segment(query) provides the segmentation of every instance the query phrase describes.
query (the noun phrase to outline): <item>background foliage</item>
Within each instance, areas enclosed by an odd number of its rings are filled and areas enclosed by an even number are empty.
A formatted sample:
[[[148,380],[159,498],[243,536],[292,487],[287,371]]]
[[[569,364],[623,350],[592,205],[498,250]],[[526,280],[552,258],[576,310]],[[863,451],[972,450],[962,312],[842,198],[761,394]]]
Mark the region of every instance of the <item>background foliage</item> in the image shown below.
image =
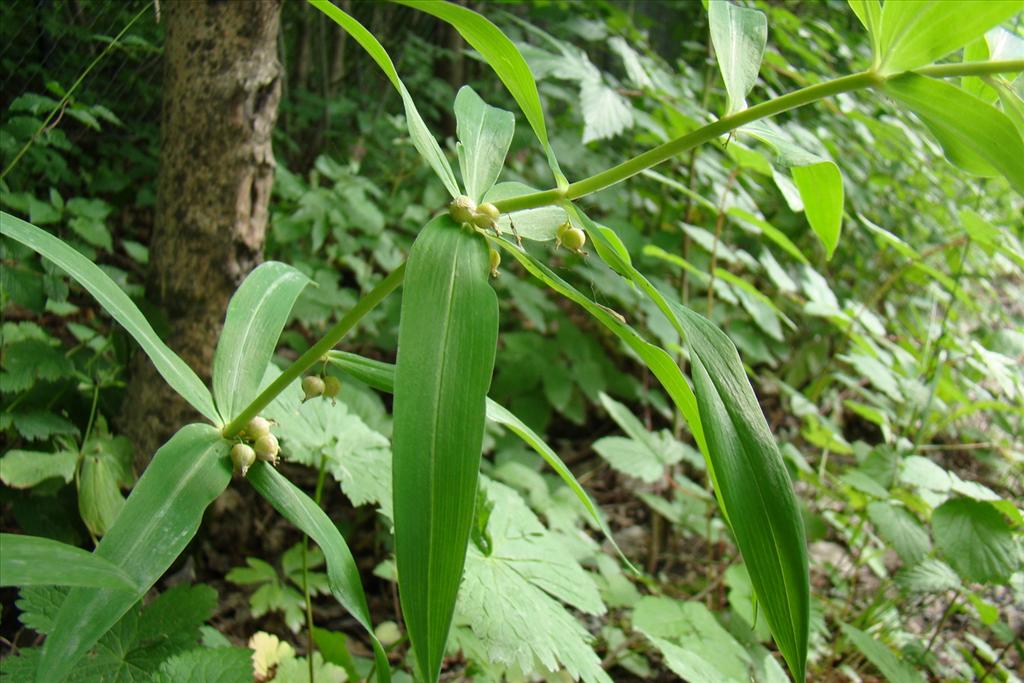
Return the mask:
[[[1024,411],[1024,203],[1003,178],[973,178],[952,167],[920,124],[882,98],[841,95],[700,148],[593,197],[588,212],[618,234],[633,260],[660,289],[710,316],[737,345],[796,484],[808,535],[813,599],[810,674],[814,680],[1013,680],[1022,660],[1021,514]],[[470,547],[446,669],[451,678],[528,680],[560,669],[581,680],[786,680],[744,567],[711,492],[704,463],[666,396],[618,340],[562,299],[555,298],[508,259],[496,281],[502,327],[490,395],[555,448],[598,502],[623,552],[642,572],[629,573],[570,490],[509,432],[488,422],[481,489],[488,503]],[[282,365],[298,356],[406,255],[418,230],[448,198],[409,142],[400,101],[363,51],[313,8],[286,2],[280,52],[288,76],[274,143],[278,164],[266,258],[292,264],[316,284],[300,294],[277,352]],[[12,240],[2,240],[2,528],[88,546],[108,530],[134,483],[130,443],[115,429],[132,342],[77,284]],[[186,559],[159,585],[160,597],[128,613],[97,647],[103,654],[81,680],[185,680],[181,671],[222,671],[225,680],[306,680],[305,590],[314,596],[317,681],[365,675],[372,653],[350,617],[332,602],[320,557],[245,488],[232,485]],[[707,14],[699,3],[545,3],[484,9],[519,45],[539,83],[553,148],[567,177],[585,177],[738,108],[711,52]],[[0,185],[3,209],[47,228],[91,258],[135,300],[160,332],[159,312],[146,307],[143,282],[159,158],[161,26],[146,12]],[[378,638],[401,668],[412,671],[393,589],[389,398],[339,360],[327,368],[345,382],[340,400],[303,402],[296,386],[271,405],[290,478],[313,492],[346,537],[363,570]],[[3,6],[0,163],[5,169],[74,80],[142,6],[82,1],[43,11],[21,0]],[[455,159],[453,102],[466,82],[490,105],[516,112],[516,103],[453,32],[427,15],[394,5],[355,3],[349,10],[384,43],[425,120]],[[845,3],[758,3],[767,20],[767,45],[750,103],[866,67],[872,52],[867,35]],[[529,250],[565,279],[687,361],[678,335],[643,296],[596,259],[553,250],[547,241]],[[2,591],[3,672],[13,681],[31,671],[62,595],[36,587]],[[846,205],[834,253],[817,238],[797,187],[806,168],[841,173]],[[367,316],[344,350],[386,362],[395,360],[400,302],[394,297]],[[546,188],[547,164],[520,120],[502,179]],[[1024,32],[1019,16],[967,52],[1021,56]],[[170,622],[181,626],[159,649],[145,647],[147,630]],[[991,85],[965,79],[964,87],[993,101]]]

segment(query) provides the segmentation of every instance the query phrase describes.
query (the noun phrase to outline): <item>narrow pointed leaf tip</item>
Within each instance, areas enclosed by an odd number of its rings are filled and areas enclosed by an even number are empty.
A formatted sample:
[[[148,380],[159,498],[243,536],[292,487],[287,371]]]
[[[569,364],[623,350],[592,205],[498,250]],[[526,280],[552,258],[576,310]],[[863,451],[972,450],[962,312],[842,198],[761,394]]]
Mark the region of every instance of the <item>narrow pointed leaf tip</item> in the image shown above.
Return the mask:
[[[808,644],[810,603],[808,563],[803,523],[793,489],[779,450],[764,418],[735,348],[727,336],[706,319],[677,304],[674,309],[685,331],[691,354],[695,391],[720,498],[774,638],[796,681],[803,681]]]
[[[474,513],[485,415],[485,401],[494,364],[498,326],[497,298],[489,283],[489,256],[486,241],[476,234],[461,228],[446,214],[431,221],[421,231],[410,253],[404,285],[395,378],[393,449],[393,496],[396,557],[401,604],[422,679],[434,683],[439,675],[463,570]]]
[[[405,111],[410,137],[416,149],[434,171],[452,197],[459,196],[458,186],[452,169],[436,140],[430,132],[418,111],[410,93],[400,78],[389,55],[374,35],[352,17],[328,0],[307,0],[315,7],[336,23],[359,43],[378,65],[401,96]]]

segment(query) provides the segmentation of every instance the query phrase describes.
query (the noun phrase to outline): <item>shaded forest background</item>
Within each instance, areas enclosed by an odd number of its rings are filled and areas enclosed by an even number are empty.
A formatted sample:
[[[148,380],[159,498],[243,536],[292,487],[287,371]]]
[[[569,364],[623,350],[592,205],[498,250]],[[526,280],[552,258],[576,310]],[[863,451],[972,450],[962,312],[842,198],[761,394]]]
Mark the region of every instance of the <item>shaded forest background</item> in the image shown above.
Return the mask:
[[[943,680],[1019,680],[1024,628],[1024,575],[1020,571],[1024,409],[1024,204],[1002,178],[973,178],[951,167],[921,126],[877,96],[842,96],[777,120],[793,143],[838,163],[845,177],[846,209],[841,245],[830,261],[810,231],[792,183],[774,151],[741,138],[707,145],[593,198],[590,205],[658,284],[716,321],[738,346],[806,509],[814,600],[812,680]],[[238,237],[204,271],[178,242],[155,239],[161,209],[170,235],[178,228],[171,208],[193,205],[186,188],[218,181],[195,158],[195,178],[159,184],[170,153],[160,130],[166,115],[169,6],[160,19],[138,2],[10,0],[0,10],[0,164],[6,169],[66,91],[141,10],[139,18],[85,77],[69,102],[0,182],[3,209],[47,228],[89,255],[128,292],[155,326],[207,377],[218,324],[230,292],[261,259],[297,266],[317,284],[301,296],[277,353],[282,366],[302,353],[366,291],[403,261],[418,230],[448,199],[408,141],[400,99],[361,47],[304,2],[284,2],[274,40],[280,98],[263,171],[274,178],[261,236]],[[671,647],[702,650],[712,667],[773,656],[766,628],[751,606],[749,581],[714,502],[702,460],[671,404],[625,349],[572,305],[535,286],[521,269],[507,263],[497,281],[503,323],[491,395],[552,443],[601,506],[623,550],[644,572],[642,579],[624,573],[565,487],[513,438],[497,429],[487,432],[484,472],[509,502],[503,513],[564,551],[592,589],[597,604],[559,594],[532,609],[554,624],[565,615],[587,633],[575,636],[614,680],[677,680],[685,666]],[[0,528],[93,547],[154,447],[189,418],[137,355],[132,340],[60,271],[5,239],[3,249],[2,439],[4,452],[78,453],[92,469],[41,477],[0,469]],[[570,178],[584,177],[710,120],[726,102],[701,2],[474,3],[518,42],[536,74],[561,165]],[[246,645],[256,632],[274,635],[304,657],[309,649],[296,551],[302,536],[238,480],[212,506],[198,538],[157,588],[206,583],[220,596],[206,622],[233,645]],[[320,500],[358,558],[375,620],[394,622],[396,664],[406,656],[374,461],[388,450],[390,399],[345,376],[336,437],[320,458],[302,456],[283,438],[286,475]],[[339,1],[384,44],[432,131],[454,157],[454,94],[468,83],[491,105],[517,112],[514,101],[454,30],[423,13],[391,4]],[[768,49],[752,102],[862,68],[871,53],[862,28],[844,2],[756,2],[768,16]],[[640,296],[599,262],[552,249],[535,249],[562,275],[684,358],[677,335]],[[464,604],[445,680],[498,680],[507,674],[471,605]],[[317,640],[325,681],[362,671],[368,652],[348,615],[321,591],[312,607],[317,626],[346,637],[352,662]],[[400,299],[393,296],[363,322],[342,348],[373,358],[394,361]],[[3,587],[0,635],[5,659],[41,641],[16,590]],[[546,164],[521,116],[503,179],[549,187]],[[936,510],[952,499],[969,506],[1011,502],[967,535],[934,528]],[[158,292],[157,264],[183,281],[195,300]],[[659,632],[651,625],[670,604],[687,605],[678,631]],[[995,548],[999,565],[981,570],[963,560],[972,544]],[[543,670],[529,635],[510,629],[501,638],[527,642],[525,660]],[[521,587],[487,586],[530,608],[528,580]],[[194,133],[213,156],[225,132],[200,127]],[[796,253],[765,240],[769,228],[782,232]],[[233,223],[232,202],[206,209]],[[284,660],[261,680],[286,680]],[[1020,17],[1006,34],[1024,44]],[[175,164],[188,169],[191,157],[178,149]]]

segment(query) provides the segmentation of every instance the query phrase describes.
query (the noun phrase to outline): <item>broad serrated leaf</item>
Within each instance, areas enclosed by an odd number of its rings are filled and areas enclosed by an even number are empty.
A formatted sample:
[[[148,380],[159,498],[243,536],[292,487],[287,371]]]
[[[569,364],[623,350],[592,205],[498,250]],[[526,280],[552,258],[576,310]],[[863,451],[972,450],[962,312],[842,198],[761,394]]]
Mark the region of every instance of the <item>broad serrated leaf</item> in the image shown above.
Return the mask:
[[[506,427],[522,440],[548,463],[587,511],[592,519],[629,567],[634,568],[620,550],[600,511],[556,452],[539,435],[503,406],[488,398],[486,402],[485,414],[487,419],[496,424]],[[330,354],[331,361],[340,368],[372,387],[389,393],[393,392],[394,366],[390,364],[365,358],[351,353],[336,351]],[[390,461],[386,471],[390,474]],[[390,494],[390,484],[387,489]],[[386,510],[391,509],[387,504]]]
[[[106,589],[74,588],[64,602],[56,618],[53,631],[44,645],[37,680],[41,683],[60,682],[75,666],[80,659],[100,638],[159,578],[179,555],[197,531],[205,508],[226,488],[231,476],[231,468],[226,457],[230,446],[215,428],[207,425],[188,425],[177,432],[155,455],[129,497],[117,521],[100,542],[95,553],[120,567],[135,582],[136,590],[131,592]]]
[[[767,39],[767,18],[763,12],[738,6],[725,0],[711,0],[708,6],[708,12],[712,42],[728,95],[727,116],[746,107],[746,97],[756,82]]]
[[[52,585],[81,586],[127,590],[134,590],[133,581],[121,569],[104,558],[79,548],[41,537],[9,534],[0,534],[0,586]]]
[[[513,42],[496,26],[483,16],[468,8],[439,0],[397,0],[400,2],[432,15],[452,25],[473,48],[478,51],[509,91],[523,112],[546,153],[548,163],[559,185],[568,184],[559,167],[548,138],[543,111],[536,83],[528,65]]]
[[[228,305],[224,326],[217,345],[213,363],[213,393],[216,405],[224,422],[229,422],[257,396],[266,370],[278,340],[296,299],[310,281],[306,276],[291,266],[276,262],[265,262],[249,274],[232,297]]]
[[[884,675],[886,680],[892,683],[925,683],[925,678],[908,663],[903,661],[886,646],[876,640],[868,634],[847,624],[842,624],[843,631],[871,663]]]
[[[948,500],[936,509],[932,516],[932,528],[936,546],[945,559],[964,580],[981,583],[1005,583],[1020,565],[1016,540],[1012,529],[998,509],[989,502],[960,497]]]
[[[633,111],[628,101],[622,95],[599,79],[588,79],[581,82],[579,104],[583,114],[584,126],[582,140],[584,144],[594,141],[612,138],[633,126]]]
[[[22,243],[50,260],[66,272],[95,297],[103,307],[139,344],[167,383],[201,414],[216,423],[218,418],[210,392],[191,368],[163,343],[138,308],[118,285],[96,265],[52,235],[5,212],[0,212],[0,233]]]
[[[590,644],[590,635],[558,601],[563,601],[587,613],[600,615],[605,610],[593,579],[565,552],[560,539],[546,530],[515,492],[499,483],[485,481],[488,496],[494,503],[489,529],[492,540],[492,553],[486,557],[471,545],[456,614],[456,626],[468,626],[484,649],[487,660],[526,672],[537,671],[538,665],[551,672],[565,670],[576,680],[598,683],[610,682]]]
[[[1001,174],[1018,193],[1024,194],[1024,164],[1019,163],[1024,156],[1024,140],[1006,115],[991,105],[946,82],[909,73],[886,81],[884,91],[913,112],[923,121],[941,145],[948,160],[969,173],[984,176]]]
[[[207,585],[173,587],[144,607],[138,603],[128,610],[100,640],[85,659],[66,676],[67,683],[91,683],[99,680],[108,683],[153,683],[156,678],[159,668],[169,658],[197,647],[200,635],[200,627],[212,614],[216,607],[217,593]],[[1,671],[13,682],[40,680],[36,677],[42,647],[22,651],[11,667],[4,666]],[[33,589],[31,593],[18,603],[24,609],[38,609],[39,589]],[[56,592],[46,598],[45,611],[57,611],[50,603],[64,598],[63,593]]]
[[[594,442],[593,449],[619,471],[649,483],[655,482],[665,477],[665,468],[682,460],[685,454],[681,444],[665,431],[654,433],[648,432],[626,406],[601,393],[600,398],[601,402],[610,415],[629,437],[629,439],[615,436],[605,437]]]
[[[25,438],[31,440],[44,440],[54,436],[63,435],[77,435],[79,430],[73,423],[56,413],[44,410],[31,410],[29,411],[12,413],[14,428]]]
[[[390,669],[386,654],[374,633],[358,568],[343,536],[319,506],[272,467],[259,460],[249,472],[248,479],[255,489],[281,514],[312,539],[323,552],[327,563],[328,579],[331,592],[341,605],[357,620],[367,633],[373,648],[378,680],[384,683],[390,682]]]
[[[485,402],[493,368],[498,328],[497,298],[489,283],[488,245],[479,235],[465,230],[446,215],[434,219],[421,230],[410,254],[404,284],[395,379],[393,450],[393,486],[395,545],[402,609],[423,679],[431,683],[438,678],[463,567],[473,517],[485,417]]]
[[[278,422],[273,431],[281,440],[283,458],[318,468],[322,462],[355,506],[372,503],[380,505],[385,515],[391,518],[391,456],[389,439],[368,426],[342,403],[333,406],[329,400],[314,400],[303,402],[303,393],[298,383],[292,383],[280,393],[264,412],[265,416]],[[276,367],[271,366],[263,383],[267,384],[281,374]]]
[[[896,552],[904,563],[910,565],[918,562],[930,551],[931,545],[927,532],[913,515],[905,509],[881,502],[875,501],[868,504],[867,510],[869,518],[879,534]]]
[[[36,631],[41,634],[48,634],[52,631],[55,618],[69,591],[68,587],[48,586],[33,586],[20,589],[16,605],[21,612],[19,619],[23,625]]]
[[[414,101],[398,74],[391,59],[379,41],[357,21],[328,0],[307,0],[315,7],[321,11],[350,35],[361,45],[381,69],[401,96],[405,110],[410,137],[416,149],[432,168],[452,197],[460,195],[454,173],[444,154],[420,115]]]
[[[898,573],[895,578],[898,585],[905,590],[912,593],[933,593],[960,589],[961,582],[955,571],[944,562],[933,558],[925,558],[921,562]]]
[[[224,647],[215,649],[199,648],[172,657],[164,661],[153,679],[153,683],[208,683],[214,681],[218,683],[251,683],[253,679],[252,651],[244,648]]]
[[[23,489],[30,488],[47,479],[60,478],[66,483],[71,481],[77,470],[78,454],[71,451],[45,452],[11,449],[0,460],[0,481],[13,488]]]
[[[487,104],[468,86],[463,86],[457,94],[454,107],[457,124],[459,162],[466,194],[477,203],[481,202],[484,196],[494,185],[502,169],[513,136],[515,121],[513,114]]]
[[[74,376],[74,365],[66,356],[63,350],[49,340],[30,338],[5,344],[3,358],[4,371],[0,378],[0,389],[5,393],[14,393],[30,388],[37,380],[54,381]]]
[[[1024,8],[1022,0],[988,0],[981,2],[966,0],[920,0],[916,2],[886,2],[882,5],[878,45],[881,73],[887,75],[907,71],[933,62],[966,45]]]
[[[764,660],[763,653],[756,651],[750,652],[719,624],[712,613],[701,603],[679,601],[663,597],[644,597],[637,604],[633,614],[633,628],[646,636],[662,653],[669,668],[687,680],[729,683],[746,683],[753,680],[762,683],[786,680],[785,675],[777,663]]]

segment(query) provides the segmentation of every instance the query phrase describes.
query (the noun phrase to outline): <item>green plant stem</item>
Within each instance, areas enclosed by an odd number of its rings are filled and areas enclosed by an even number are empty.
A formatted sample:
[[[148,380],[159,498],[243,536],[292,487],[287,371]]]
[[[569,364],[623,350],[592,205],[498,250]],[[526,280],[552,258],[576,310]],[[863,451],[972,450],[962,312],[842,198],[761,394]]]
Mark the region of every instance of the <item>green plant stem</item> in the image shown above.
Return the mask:
[[[98,402],[98,397],[100,389],[98,384],[96,384],[94,379],[94,389],[90,412],[85,432],[82,441],[82,445],[79,453],[84,456],[85,447],[91,435],[92,429],[94,425]]]
[[[149,9],[149,3],[147,3],[128,23],[95,59],[84,70],[58,103],[50,112],[46,119],[32,135],[0,175],[1,182],[17,164],[38,138],[48,127],[58,112],[62,111],[76,90],[93,69],[98,65],[115,46],[124,35]]]
[[[402,263],[372,290],[357,302],[354,307],[315,344],[303,354],[240,413],[221,430],[224,438],[230,438],[238,434],[250,420],[279,395],[288,385],[316,363],[344,337],[359,321],[403,282],[406,264]]]
[[[572,200],[604,189],[704,143],[749,123],[838,94],[881,84],[885,80],[876,74],[869,72],[860,72],[851,75],[807,87],[722,118],[685,135],[653,148],[618,165],[583,180],[571,184],[563,191],[553,189],[498,201],[494,204],[502,213],[543,206],[566,199]]]
[[[940,632],[943,626],[953,610],[960,595],[958,590],[948,604],[934,630],[927,644],[925,649],[920,658],[922,662],[931,651]]]
[[[885,76],[873,71],[863,71],[803,88],[724,117],[685,135],[651,149],[618,165],[587,178],[570,184],[565,190],[556,188],[505,199],[494,203],[500,212],[506,213],[555,204],[567,200],[573,200],[609,187],[680,154],[749,123],[843,93],[884,85],[887,79],[900,74]],[[1024,59],[935,65],[915,70],[918,75],[939,78],[971,76],[1024,71]]]
[[[937,78],[943,78],[967,76],[979,76],[1003,73],[1019,72],[1024,71],[1024,59],[1017,59],[1013,60],[981,61],[934,65],[923,67],[913,71],[919,75]]]

